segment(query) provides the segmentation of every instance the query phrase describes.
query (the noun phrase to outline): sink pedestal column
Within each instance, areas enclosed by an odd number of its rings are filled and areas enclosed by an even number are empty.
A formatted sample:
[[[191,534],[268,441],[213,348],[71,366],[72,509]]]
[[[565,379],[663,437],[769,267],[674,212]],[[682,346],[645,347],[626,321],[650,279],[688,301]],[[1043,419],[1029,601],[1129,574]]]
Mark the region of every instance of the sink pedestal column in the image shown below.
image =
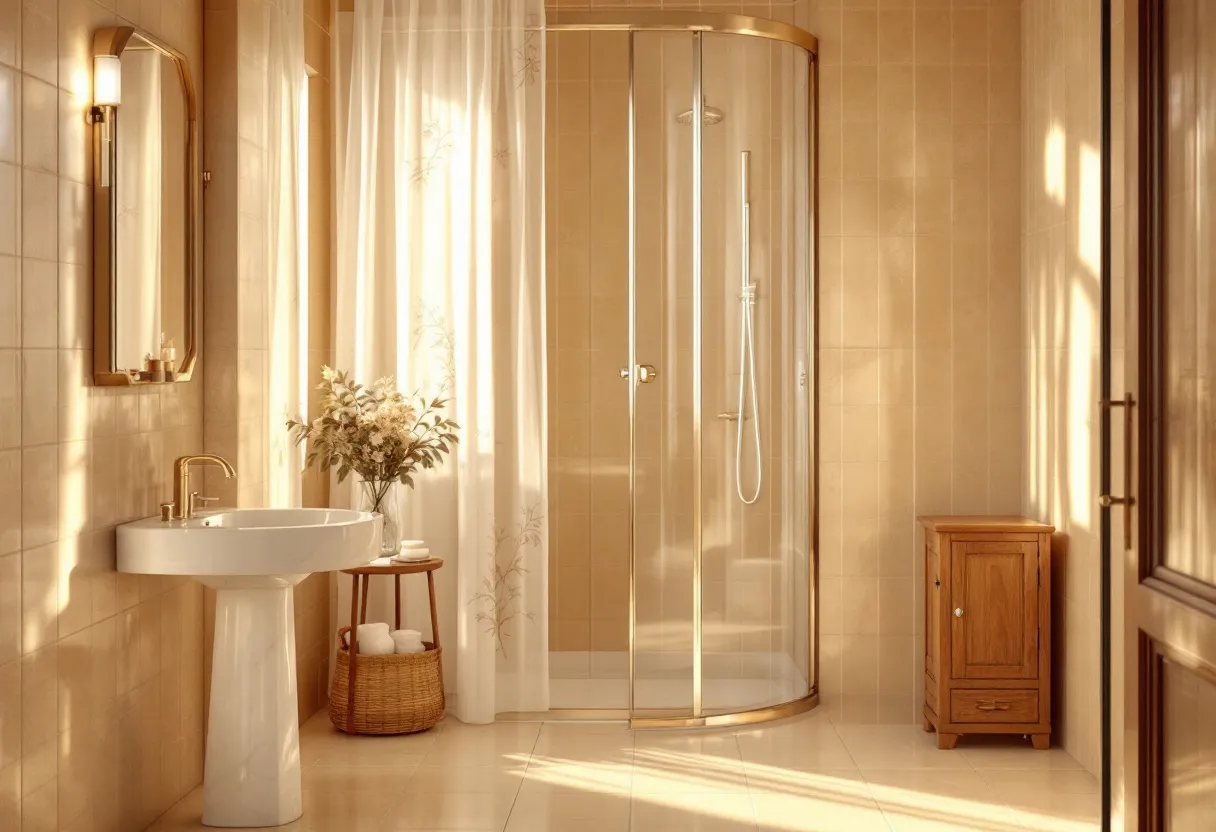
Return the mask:
[[[203,824],[218,827],[271,827],[295,821],[302,813],[293,599],[292,588],[302,576],[211,578],[205,582],[217,590],[212,679],[203,792]]]

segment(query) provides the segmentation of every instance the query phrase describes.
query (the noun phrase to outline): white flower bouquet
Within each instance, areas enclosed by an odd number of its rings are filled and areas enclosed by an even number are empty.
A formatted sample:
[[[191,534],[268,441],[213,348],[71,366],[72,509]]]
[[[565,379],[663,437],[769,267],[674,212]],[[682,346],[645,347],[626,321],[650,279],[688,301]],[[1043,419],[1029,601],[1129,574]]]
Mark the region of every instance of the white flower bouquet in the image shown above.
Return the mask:
[[[288,419],[287,426],[297,445],[306,441],[310,443],[305,466],[319,465],[321,471],[337,468],[338,481],[342,482],[353,472],[360,477],[372,510],[387,515],[385,500],[395,482],[413,488],[415,472],[437,467],[457,444],[459,425],[440,414],[448,399],[436,398],[429,400],[418,394],[408,398],[398,391],[393,377],[381,378],[368,387],[351,381],[346,372],[322,367],[323,382],[316,388],[321,391],[321,416],[309,424]],[[386,546],[396,546],[395,532],[385,528]]]

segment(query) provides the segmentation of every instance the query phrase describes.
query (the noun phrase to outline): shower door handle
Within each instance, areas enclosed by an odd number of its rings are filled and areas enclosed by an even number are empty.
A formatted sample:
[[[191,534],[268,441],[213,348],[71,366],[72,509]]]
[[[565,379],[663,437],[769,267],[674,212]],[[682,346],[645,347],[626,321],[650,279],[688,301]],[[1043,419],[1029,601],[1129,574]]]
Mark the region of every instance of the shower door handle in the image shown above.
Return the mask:
[[[657,371],[654,366],[645,364],[636,366],[638,383],[648,384],[653,382],[657,376]],[[631,374],[629,367],[623,367],[619,369],[619,376],[623,379],[629,379]]]

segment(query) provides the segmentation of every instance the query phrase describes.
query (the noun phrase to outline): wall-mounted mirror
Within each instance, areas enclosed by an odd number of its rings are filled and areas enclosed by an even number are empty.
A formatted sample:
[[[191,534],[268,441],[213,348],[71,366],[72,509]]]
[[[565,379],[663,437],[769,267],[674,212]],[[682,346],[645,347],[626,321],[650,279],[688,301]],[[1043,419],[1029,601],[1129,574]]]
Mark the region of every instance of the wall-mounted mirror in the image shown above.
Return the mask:
[[[143,32],[127,27],[99,29],[94,38],[94,102],[90,112],[94,133],[94,378],[99,386],[189,381],[200,350],[200,223],[196,101],[188,64],[182,54]]]

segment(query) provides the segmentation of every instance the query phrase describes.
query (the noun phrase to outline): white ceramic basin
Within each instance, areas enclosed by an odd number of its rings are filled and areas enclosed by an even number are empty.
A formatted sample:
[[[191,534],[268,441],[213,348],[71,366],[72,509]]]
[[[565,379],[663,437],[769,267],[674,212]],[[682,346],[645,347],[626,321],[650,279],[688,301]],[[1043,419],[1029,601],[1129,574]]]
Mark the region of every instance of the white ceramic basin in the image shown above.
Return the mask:
[[[117,570],[130,573],[192,576],[215,588],[258,587],[281,581],[297,583],[312,572],[343,569],[368,563],[378,553],[380,521],[376,515],[352,510],[300,508],[296,509],[242,509],[213,511],[188,520],[163,521],[158,518],[148,518],[120,526],[117,533]],[[242,576],[271,580],[241,580]]]
[[[204,825],[221,827],[272,827],[292,822],[302,815],[296,676],[293,586],[313,572],[337,570],[367,564],[379,554],[382,518],[371,513],[332,509],[240,509],[211,512],[188,520],[146,519],[120,526],[117,532],[117,570],[128,573],[193,576],[217,591],[210,704],[204,780]]]

